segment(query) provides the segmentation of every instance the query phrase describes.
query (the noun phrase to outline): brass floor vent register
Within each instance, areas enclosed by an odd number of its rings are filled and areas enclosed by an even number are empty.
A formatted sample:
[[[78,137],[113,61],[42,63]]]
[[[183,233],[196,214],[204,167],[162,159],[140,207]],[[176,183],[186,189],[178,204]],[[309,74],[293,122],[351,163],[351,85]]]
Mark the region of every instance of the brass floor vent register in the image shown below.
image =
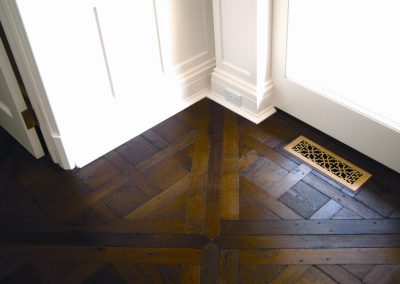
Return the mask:
[[[286,151],[300,159],[309,165],[335,180],[341,184],[355,191],[371,177],[371,174],[349,162],[346,160],[303,136],[300,136],[284,147]]]

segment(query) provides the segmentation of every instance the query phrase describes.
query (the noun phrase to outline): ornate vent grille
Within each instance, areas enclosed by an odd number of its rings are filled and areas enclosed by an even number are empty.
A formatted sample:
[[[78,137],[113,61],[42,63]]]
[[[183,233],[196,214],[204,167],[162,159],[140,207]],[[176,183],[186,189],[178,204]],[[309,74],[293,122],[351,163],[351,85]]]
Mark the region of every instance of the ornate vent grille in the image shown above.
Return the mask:
[[[302,136],[301,136],[283,148],[288,152],[299,158],[308,164],[334,179],[343,185],[353,190],[357,190],[363,183],[371,177],[371,175],[365,171],[337,155],[324,148],[312,141]]]

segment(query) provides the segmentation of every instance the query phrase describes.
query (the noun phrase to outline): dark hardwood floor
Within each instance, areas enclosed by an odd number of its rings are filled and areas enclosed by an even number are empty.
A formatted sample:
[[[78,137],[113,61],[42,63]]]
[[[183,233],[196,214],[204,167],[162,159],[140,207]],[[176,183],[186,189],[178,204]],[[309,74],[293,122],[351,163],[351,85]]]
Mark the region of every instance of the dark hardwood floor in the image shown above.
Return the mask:
[[[278,283],[400,283],[400,176],[341,144],[282,113],[278,113],[257,126],[210,101],[204,100],[167,120],[83,168],[72,171],[62,171],[47,158],[35,160],[4,131],[0,129],[0,283]],[[373,177],[358,192],[353,193],[284,152],[281,148],[300,133],[372,173]]]

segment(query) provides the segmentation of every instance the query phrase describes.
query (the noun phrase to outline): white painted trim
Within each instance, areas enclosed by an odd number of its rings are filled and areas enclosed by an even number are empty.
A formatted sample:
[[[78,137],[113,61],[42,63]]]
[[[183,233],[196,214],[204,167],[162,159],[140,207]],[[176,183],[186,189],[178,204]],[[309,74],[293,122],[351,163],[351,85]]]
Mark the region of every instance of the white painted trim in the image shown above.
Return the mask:
[[[207,97],[210,92],[211,92],[210,87],[211,74],[215,66],[215,61],[214,59],[206,61],[193,68],[180,76],[170,79],[175,79],[177,84],[182,89],[175,94],[169,93],[170,99],[173,103],[169,104],[174,108],[164,108],[161,114],[157,113],[157,118],[150,118],[148,122],[140,125],[140,128],[135,129],[135,131],[129,133],[124,140],[120,141],[118,145],[110,145],[101,151],[106,153],[125,143],[136,136],[142,134],[142,133],[179,112]],[[93,161],[93,156],[87,160],[78,162],[75,166],[79,167],[83,167]]]
[[[276,112],[276,110],[274,106],[270,106],[266,108],[262,111],[258,113],[254,113],[242,107],[239,107],[233,104],[226,101],[225,97],[223,97],[219,94],[211,90],[207,96],[207,97],[215,102],[232,111],[247,119],[252,122],[256,124],[260,123],[272,115]]]
[[[400,173],[400,155],[397,154],[400,143],[400,133],[394,129],[388,127],[369,116],[341,102],[317,93],[290,80],[286,76],[286,59],[288,28],[288,10],[289,0],[275,0],[273,4],[273,37],[272,78],[275,85],[275,92],[273,104],[284,111],[340,141],[347,145],[396,171]],[[317,114],[314,110],[318,110]]]
[[[254,86],[245,81],[244,81],[216,68],[212,74],[211,84],[212,86],[212,93],[209,98],[215,101],[250,120],[255,123],[259,123],[275,112],[272,100],[274,87],[271,80],[266,81],[258,92],[257,86]],[[226,90],[232,90],[241,97],[241,105],[237,106],[226,100],[225,96]],[[257,95],[261,93],[261,96]]]
[[[65,169],[73,169],[74,165],[71,159],[68,159],[64,148],[62,144],[56,141],[60,136],[43,84],[33,56],[31,48],[15,1],[0,1],[0,16],[8,39],[13,51],[14,55],[16,61],[27,91],[30,101],[35,112],[45,141],[51,157],[53,161]]]
[[[171,32],[169,31],[171,20],[168,12],[168,6],[172,4],[168,1],[162,0],[153,0],[156,28],[159,45],[159,55],[161,60],[162,72],[168,74],[179,74],[189,68],[194,69],[190,65],[201,64],[205,60],[207,60],[213,52],[209,36],[208,30],[209,30],[207,18],[207,0],[202,0],[202,18],[203,32],[202,36],[204,40],[204,50],[203,50],[189,58],[187,58],[181,62],[173,64],[171,56],[171,47],[169,42],[171,37]]]

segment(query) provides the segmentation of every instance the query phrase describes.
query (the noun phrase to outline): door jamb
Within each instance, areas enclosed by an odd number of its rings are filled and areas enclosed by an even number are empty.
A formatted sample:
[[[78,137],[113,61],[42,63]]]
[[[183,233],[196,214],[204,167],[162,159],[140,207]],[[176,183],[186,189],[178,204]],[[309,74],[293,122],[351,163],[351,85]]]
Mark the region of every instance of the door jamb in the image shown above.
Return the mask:
[[[28,94],[29,99],[37,116],[41,131],[50,155],[53,161],[58,164],[64,169],[72,169],[76,166],[71,158],[67,157],[55,119],[47,97],[46,92],[36,65],[32,51],[15,1],[0,1],[0,19],[12,50],[22,78]]]

